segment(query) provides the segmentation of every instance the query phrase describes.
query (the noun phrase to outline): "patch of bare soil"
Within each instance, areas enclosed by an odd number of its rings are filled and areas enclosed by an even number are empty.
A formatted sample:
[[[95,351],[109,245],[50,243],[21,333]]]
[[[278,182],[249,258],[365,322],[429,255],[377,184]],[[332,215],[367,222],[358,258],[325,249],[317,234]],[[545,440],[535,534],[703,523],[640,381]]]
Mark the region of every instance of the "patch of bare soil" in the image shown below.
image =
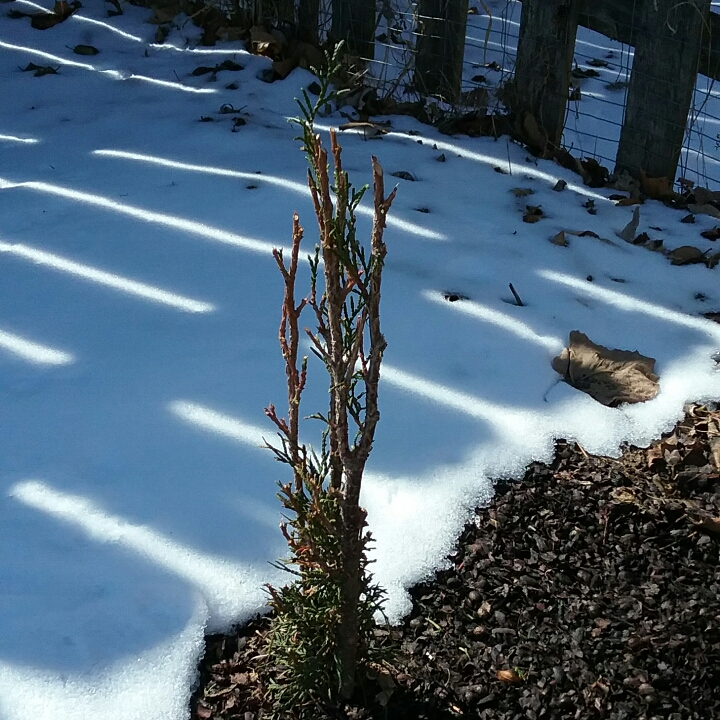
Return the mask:
[[[465,528],[447,569],[412,590],[413,610],[401,626],[377,630],[378,641],[400,649],[391,664],[374,672],[360,688],[356,704],[333,712],[318,709],[318,717],[407,719],[472,718],[492,720],[608,718],[615,720],[707,720],[720,717],[720,410],[694,405],[674,431],[646,449],[627,447],[619,459],[590,456],[577,445],[559,441],[552,464],[531,464],[521,482],[498,482],[493,504],[476,510],[474,521]],[[201,683],[192,700],[192,719],[257,720],[269,717],[268,683],[274,675],[262,653],[268,619],[258,619],[228,636],[210,636],[201,666]]]

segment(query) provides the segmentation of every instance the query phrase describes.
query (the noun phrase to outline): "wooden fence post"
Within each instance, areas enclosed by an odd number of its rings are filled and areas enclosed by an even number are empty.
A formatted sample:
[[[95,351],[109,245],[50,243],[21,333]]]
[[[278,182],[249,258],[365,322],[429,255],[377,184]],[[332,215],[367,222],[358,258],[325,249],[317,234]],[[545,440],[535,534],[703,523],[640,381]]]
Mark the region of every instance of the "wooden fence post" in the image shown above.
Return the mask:
[[[675,178],[697,75],[699,55],[705,29],[709,26],[710,0],[647,0],[641,4],[639,28],[635,34],[635,51],[624,120],[616,160],[616,172],[627,171],[636,176],[642,171],[653,177],[666,177],[672,182]]]
[[[550,144],[558,147],[561,142],[569,91],[570,79],[581,0],[523,0],[514,80],[510,100],[511,108],[519,113],[528,112],[534,117]]]
[[[298,31],[299,39],[306,42],[317,44],[319,39],[319,0],[299,0],[298,7]]]
[[[376,25],[376,0],[332,0],[332,36],[336,41],[343,40],[346,44],[345,49],[348,54],[366,60],[374,60],[374,36]]]
[[[413,83],[416,90],[424,95],[439,97],[451,103],[455,102],[459,97],[461,88],[468,6],[468,0],[418,0],[417,9],[417,38],[414,77]]]

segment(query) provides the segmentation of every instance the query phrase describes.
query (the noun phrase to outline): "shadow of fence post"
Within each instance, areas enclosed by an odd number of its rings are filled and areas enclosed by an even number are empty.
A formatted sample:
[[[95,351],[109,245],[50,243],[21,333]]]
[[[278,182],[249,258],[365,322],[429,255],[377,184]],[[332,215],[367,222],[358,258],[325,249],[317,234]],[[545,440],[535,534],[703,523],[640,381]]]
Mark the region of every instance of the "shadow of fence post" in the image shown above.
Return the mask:
[[[450,103],[454,103],[460,98],[468,7],[468,0],[418,0],[417,11],[417,39],[414,78],[413,82],[415,89],[423,95],[439,97]]]
[[[569,92],[571,69],[580,10],[580,0],[524,0],[522,6],[515,74],[508,100],[513,110],[519,113],[530,113],[547,136],[548,142],[558,147],[561,141]]]
[[[651,2],[647,0],[641,4],[638,27],[634,33],[635,51],[625,114],[616,160],[616,172],[627,171],[638,177],[642,171],[653,177],[666,177],[672,182],[675,178],[697,75],[700,50],[710,22],[710,0],[655,0]]]

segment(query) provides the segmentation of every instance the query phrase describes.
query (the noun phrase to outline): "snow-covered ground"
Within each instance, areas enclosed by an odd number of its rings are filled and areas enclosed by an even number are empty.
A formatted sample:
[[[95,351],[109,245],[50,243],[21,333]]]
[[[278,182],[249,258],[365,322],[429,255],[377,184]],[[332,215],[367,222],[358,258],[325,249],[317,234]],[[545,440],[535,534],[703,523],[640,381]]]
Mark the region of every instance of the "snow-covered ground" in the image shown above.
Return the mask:
[[[289,244],[292,211],[299,211],[310,251],[317,235],[305,182],[305,162],[287,118],[296,114],[294,98],[313,78],[302,70],[270,86],[255,77],[269,63],[230,44],[196,51],[175,31],[164,47],[154,46],[150,12],[127,5],[123,16],[107,19],[104,4],[90,0],[73,18],[47,31],[32,30],[27,20],[0,19],[0,717],[4,720],[178,720],[184,717],[205,630],[220,630],[263,609],[263,582],[281,580],[267,562],[284,554],[275,484],[284,471],[260,445],[273,431],[262,410],[269,402],[284,405],[284,372],[276,340],[282,284],[270,248]],[[508,140],[449,138],[408,118],[398,118],[382,141],[343,134],[345,164],[357,184],[370,180],[370,153],[377,154],[387,173],[410,171],[418,181],[401,180],[386,236],[389,250],[383,300],[388,350],[381,385],[382,418],[363,497],[375,536],[376,578],[389,589],[388,614],[396,620],[409,608],[405,589],[440,565],[473,506],[491,496],[493,477],[517,474],[533,459],[550,459],[553,437],[576,438],[591,453],[614,453],[623,440],[644,444],[676,421],[686,401],[720,397],[720,373],[710,356],[720,348],[720,327],[699,315],[720,308],[719,269],[671,266],[664,256],[624,243],[614,235],[632,215],[550,162],[537,162]],[[611,347],[636,349],[657,359],[662,393],[648,404],[609,410],[557,380],[550,364],[574,328]],[[681,214],[650,201],[642,207],[640,229],[672,246],[712,247],[699,233],[715,224],[704,215],[694,225],[680,224]],[[305,412],[325,409],[327,396],[319,363],[312,363]],[[191,70],[228,59],[243,64],[244,70],[194,77]],[[562,230],[590,230],[613,242],[571,235],[569,248],[548,241]],[[218,113],[225,102],[242,109],[248,124],[231,133],[233,116]],[[525,203],[541,205],[546,217],[532,226],[521,221]],[[60,68],[44,78],[19,70],[31,62]],[[78,43],[97,46],[94,58],[72,54]],[[508,283],[512,282],[527,306],[513,305]],[[442,295],[448,290],[470,298],[450,304]],[[5,8],[32,11],[34,4],[18,0]],[[516,198],[511,189],[534,189],[531,198]],[[570,184],[562,193],[551,190],[561,176]],[[318,126],[322,131],[342,120],[332,115]],[[309,421],[305,435],[316,440],[320,430]],[[582,205],[593,198],[596,216]]]

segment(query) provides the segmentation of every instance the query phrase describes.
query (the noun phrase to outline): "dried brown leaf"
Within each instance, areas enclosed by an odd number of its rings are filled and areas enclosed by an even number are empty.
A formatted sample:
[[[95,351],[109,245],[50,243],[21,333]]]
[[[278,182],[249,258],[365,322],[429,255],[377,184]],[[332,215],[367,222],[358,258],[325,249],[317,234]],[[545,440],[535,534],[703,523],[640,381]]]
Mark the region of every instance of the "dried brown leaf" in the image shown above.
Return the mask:
[[[528,188],[524,188],[516,187],[518,188],[513,188],[509,191],[516,197],[525,197],[534,194],[534,190]]]
[[[652,199],[663,201],[681,197],[672,190],[672,185],[670,180],[665,177],[650,177],[641,171],[641,185],[645,194]]]
[[[539,206],[526,206],[526,210],[523,216],[523,222],[530,223],[536,223],[545,216],[542,210]]]
[[[684,265],[702,263],[705,261],[705,255],[701,250],[693,246],[686,245],[676,248],[668,253],[668,257],[673,265]]]
[[[705,518],[695,524],[698,528],[706,532],[713,534],[720,535],[720,517],[716,518]]]
[[[212,715],[212,709],[202,703],[198,703],[196,710],[197,716],[202,720],[208,720]]]
[[[263,55],[275,59],[280,53],[282,49],[282,44],[278,38],[258,26],[253,26],[250,31],[250,36],[252,52],[259,55]]]
[[[637,205],[641,205],[643,201],[638,197],[626,197],[619,200],[616,204],[617,207],[632,206]]]
[[[271,66],[280,79],[285,79],[294,69],[298,67],[298,59],[295,57],[289,57],[282,60],[275,60]]]
[[[496,678],[503,683],[516,684],[523,682],[522,678],[513,670],[498,670],[496,674]]]
[[[659,390],[658,377],[654,372],[655,360],[642,355],[636,351],[628,351],[608,348],[594,343],[584,334],[578,331],[571,331],[569,345],[552,362],[552,366],[564,379],[570,385],[588,394],[603,405],[615,407],[621,404],[643,402],[654,398]]]
[[[366,138],[370,138],[379,137],[387,134],[388,130],[378,124],[370,122],[351,121],[340,126],[339,131],[354,130],[361,130]]]
[[[716,468],[720,471],[720,437],[717,436],[709,438],[709,444],[712,456],[713,462]]]
[[[98,55],[99,51],[96,47],[89,45],[78,44],[73,48],[73,52],[80,55],[91,56]]]
[[[561,231],[551,238],[551,242],[555,245],[566,247],[569,245],[566,235],[565,231],[561,230]]]
[[[692,213],[699,214],[704,214],[715,218],[720,219],[720,210],[714,205],[708,203],[706,204],[688,204],[688,208]]]
[[[711,203],[720,202],[720,192],[716,191],[711,191],[709,188],[697,187],[693,189],[694,200],[696,204],[703,205]]]
[[[633,210],[633,216],[631,221],[620,231],[615,233],[618,237],[628,243],[632,243],[636,236],[640,220],[640,208],[636,206]]]
[[[53,13],[41,13],[32,16],[31,21],[31,25],[34,29],[45,30],[53,27],[63,21],[64,19]]]

